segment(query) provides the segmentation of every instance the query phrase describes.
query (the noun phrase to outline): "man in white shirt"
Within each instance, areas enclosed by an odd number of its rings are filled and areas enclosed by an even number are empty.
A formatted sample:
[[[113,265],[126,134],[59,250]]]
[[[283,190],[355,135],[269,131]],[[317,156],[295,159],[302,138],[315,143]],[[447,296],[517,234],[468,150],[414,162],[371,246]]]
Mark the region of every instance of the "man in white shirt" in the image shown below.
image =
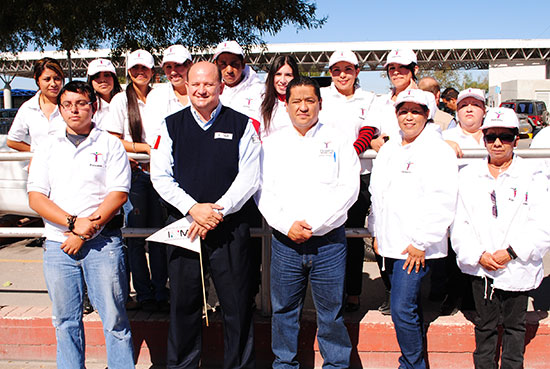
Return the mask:
[[[100,314],[104,330],[107,353],[108,368],[134,368],[133,348],[129,322],[125,309],[125,300],[128,287],[120,229],[122,222],[119,210],[127,198],[130,185],[130,168],[125,150],[117,138],[94,127],[92,117],[95,110],[96,97],[92,87],[83,82],[73,81],[64,86],[58,96],[58,105],[67,130],[47,137],[36,153],[30,166],[28,182],[29,204],[45,221],[44,274],[52,306],[52,321],[56,329],[57,349],[57,367],[62,368],[85,368],[85,344],[82,320],[83,282],[88,286],[89,299]]]
[[[311,278],[312,292],[318,318],[318,342],[324,361],[323,367],[349,368],[351,344],[343,319],[343,308],[346,261],[346,244],[344,224],[347,218],[347,212],[358,197],[360,167],[357,155],[352,146],[335,129],[320,122],[318,117],[321,106],[319,86],[309,78],[298,76],[289,83],[286,94],[286,107],[293,125],[281,129],[266,137],[262,144],[261,167],[261,187],[256,198],[260,211],[273,229],[271,269],[272,333],[272,347],[275,357],[273,368],[300,367],[297,358],[299,321],[308,282]]]
[[[255,71],[245,63],[243,48],[235,41],[225,41],[217,45],[213,58],[213,61],[217,66],[222,74],[225,87],[220,97],[222,104],[259,121],[259,108],[261,104],[264,85],[260,80]]]
[[[190,238],[199,235],[202,239],[202,256],[210,270],[223,313],[224,325],[224,368],[255,368],[252,314],[252,305],[249,298],[251,283],[249,255],[249,226],[241,208],[257,190],[259,179],[259,162],[260,142],[251,120],[246,116],[221,104],[219,96],[224,87],[219,71],[213,63],[200,62],[189,68],[187,86],[191,106],[167,117],[161,127],[158,143],[151,151],[151,179],[156,190],[167,203],[171,222],[189,214],[194,220],[190,228]],[[167,368],[198,368],[201,356],[202,308],[201,274],[198,254],[182,248],[167,245],[168,271],[170,282],[170,321],[167,354]]]

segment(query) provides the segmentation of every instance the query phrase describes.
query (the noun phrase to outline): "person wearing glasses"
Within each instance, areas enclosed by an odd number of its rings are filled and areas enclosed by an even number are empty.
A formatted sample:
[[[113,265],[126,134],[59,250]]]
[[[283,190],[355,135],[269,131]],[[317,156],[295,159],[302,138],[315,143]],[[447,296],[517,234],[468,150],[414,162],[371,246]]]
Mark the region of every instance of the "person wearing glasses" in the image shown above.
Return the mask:
[[[395,104],[395,110],[400,130],[400,139],[390,139],[381,149],[373,165],[370,186],[372,205],[368,227],[373,236],[375,250],[382,258],[382,269],[386,271],[391,282],[391,315],[401,352],[399,368],[426,368],[423,343],[425,336],[420,299],[421,280],[428,272],[434,259],[442,258],[447,255],[447,230],[454,218],[457,194],[458,171],[455,154],[442,138],[438,130],[426,128],[429,115],[429,93],[418,89],[410,89],[398,94]]]
[[[452,245],[456,253],[458,264],[463,272],[470,275],[475,305],[479,318],[475,320],[475,330],[476,348],[473,355],[475,368],[497,368],[497,358],[500,357],[502,368],[523,368],[525,336],[525,319],[528,301],[528,292],[538,287],[544,276],[542,258],[550,241],[548,180],[541,170],[515,155],[513,151],[518,141],[519,123],[514,110],[506,108],[495,108],[488,111],[482,127],[483,138],[488,155],[485,160],[470,164],[461,170],[459,176],[459,196],[456,215],[451,233]],[[497,352],[499,321],[503,325],[502,352]]]
[[[123,223],[119,211],[127,198],[130,185],[130,168],[125,150],[117,138],[95,127],[91,120],[96,108],[96,96],[91,86],[81,81],[73,81],[62,88],[58,97],[59,110],[66,124],[66,129],[48,136],[35,153],[29,172],[28,183],[29,204],[45,221],[44,274],[49,296],[52,302],[52,322],[55,328],[57,344],[57,368],[85,368],[85,343],[82,319],[82,305],[84,280],[87,284],[90,299],[98,311],[102,321],[107,351],[107,363],[109,368],[134,368],[133,348],[129,322],[125,309],[125,298],[127,294],[127,281],[120,228]]]

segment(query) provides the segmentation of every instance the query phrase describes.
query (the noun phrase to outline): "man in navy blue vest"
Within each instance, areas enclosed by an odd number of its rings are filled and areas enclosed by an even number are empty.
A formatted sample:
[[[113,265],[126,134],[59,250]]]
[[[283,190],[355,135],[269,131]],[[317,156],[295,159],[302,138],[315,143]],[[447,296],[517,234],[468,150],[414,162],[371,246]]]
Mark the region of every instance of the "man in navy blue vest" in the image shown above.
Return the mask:
[[[252,310],[250,300],[249,227],[240,209],[257,189],[259,181],[259,160],[260,142],[251,119],[221,104],[219,98],[224,87],[219,70],[213,63],[200,62],[189,68],[187,85],[191,106],[167,117],[160,131],[160,136],[151,154],[151,177],[155,188],[170,208],[170,222],[190,214],[193,220],[190,230],[190,237],[201,236],[203,261],[210,269],[220,302],[224,321],[224,368],[255,368],[253,340]],[[198,254],[178,247],[167,246],[169,276],[171,291],[171,307],[167,354],[167,368],[198,368],[201,352],[202,310],[202,296],[200,267]]]

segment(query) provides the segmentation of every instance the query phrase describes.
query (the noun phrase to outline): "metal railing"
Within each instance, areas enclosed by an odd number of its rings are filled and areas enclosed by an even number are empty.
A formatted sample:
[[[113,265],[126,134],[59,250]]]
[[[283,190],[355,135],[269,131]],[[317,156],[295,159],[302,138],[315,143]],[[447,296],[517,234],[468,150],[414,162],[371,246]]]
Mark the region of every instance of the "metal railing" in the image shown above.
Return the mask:
[[[264,219],[261,228],[251,228],[251,237],[262,238],[262,259],[261,290],[260,302],[261,313],[265,316],[271,315],[270,286],[270,280],[269,269],[271,254],[271,232],[270,228]],[[42,237],[44,230],[42,227],[30,227],[26,228],[10,227],[0,227],[0,238],[23,238]],[[532,159],[541,159],[550,158],[550,149],[516,149],[515,152],[520,157]],[[159,228],[122,228],[123,237],[147,237],[157,231]],[[0,152],[0,161],[17,161],[28,160],[32,157],[32,153],[8,152]],[[367,229],[363,228],[346,228],[346,238],[362,238],[370,236]],[[463,149],[464,158],[485,158],[487,154],[486,149]],[[377,153],[373,150],[368,150],[360,155],[361,160],[375,159]],[[146,161],[150,158],[145,154],[134,154],[128,153],[129,157],[141,161]]]

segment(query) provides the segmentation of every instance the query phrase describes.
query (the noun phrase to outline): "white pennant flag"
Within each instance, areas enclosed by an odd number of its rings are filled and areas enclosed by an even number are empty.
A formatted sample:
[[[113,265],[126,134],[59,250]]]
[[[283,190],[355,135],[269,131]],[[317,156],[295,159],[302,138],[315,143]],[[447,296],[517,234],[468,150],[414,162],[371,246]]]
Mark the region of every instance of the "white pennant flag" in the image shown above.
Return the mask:
[[[180,247],[199,253],[201,245],[199,236],[192,240],[187,237],[191,223],[193,222],[193,218],[189,215],[181,219],[180,219],[161,229],[150,236],[145,240],[155,242],[164,243]]]

